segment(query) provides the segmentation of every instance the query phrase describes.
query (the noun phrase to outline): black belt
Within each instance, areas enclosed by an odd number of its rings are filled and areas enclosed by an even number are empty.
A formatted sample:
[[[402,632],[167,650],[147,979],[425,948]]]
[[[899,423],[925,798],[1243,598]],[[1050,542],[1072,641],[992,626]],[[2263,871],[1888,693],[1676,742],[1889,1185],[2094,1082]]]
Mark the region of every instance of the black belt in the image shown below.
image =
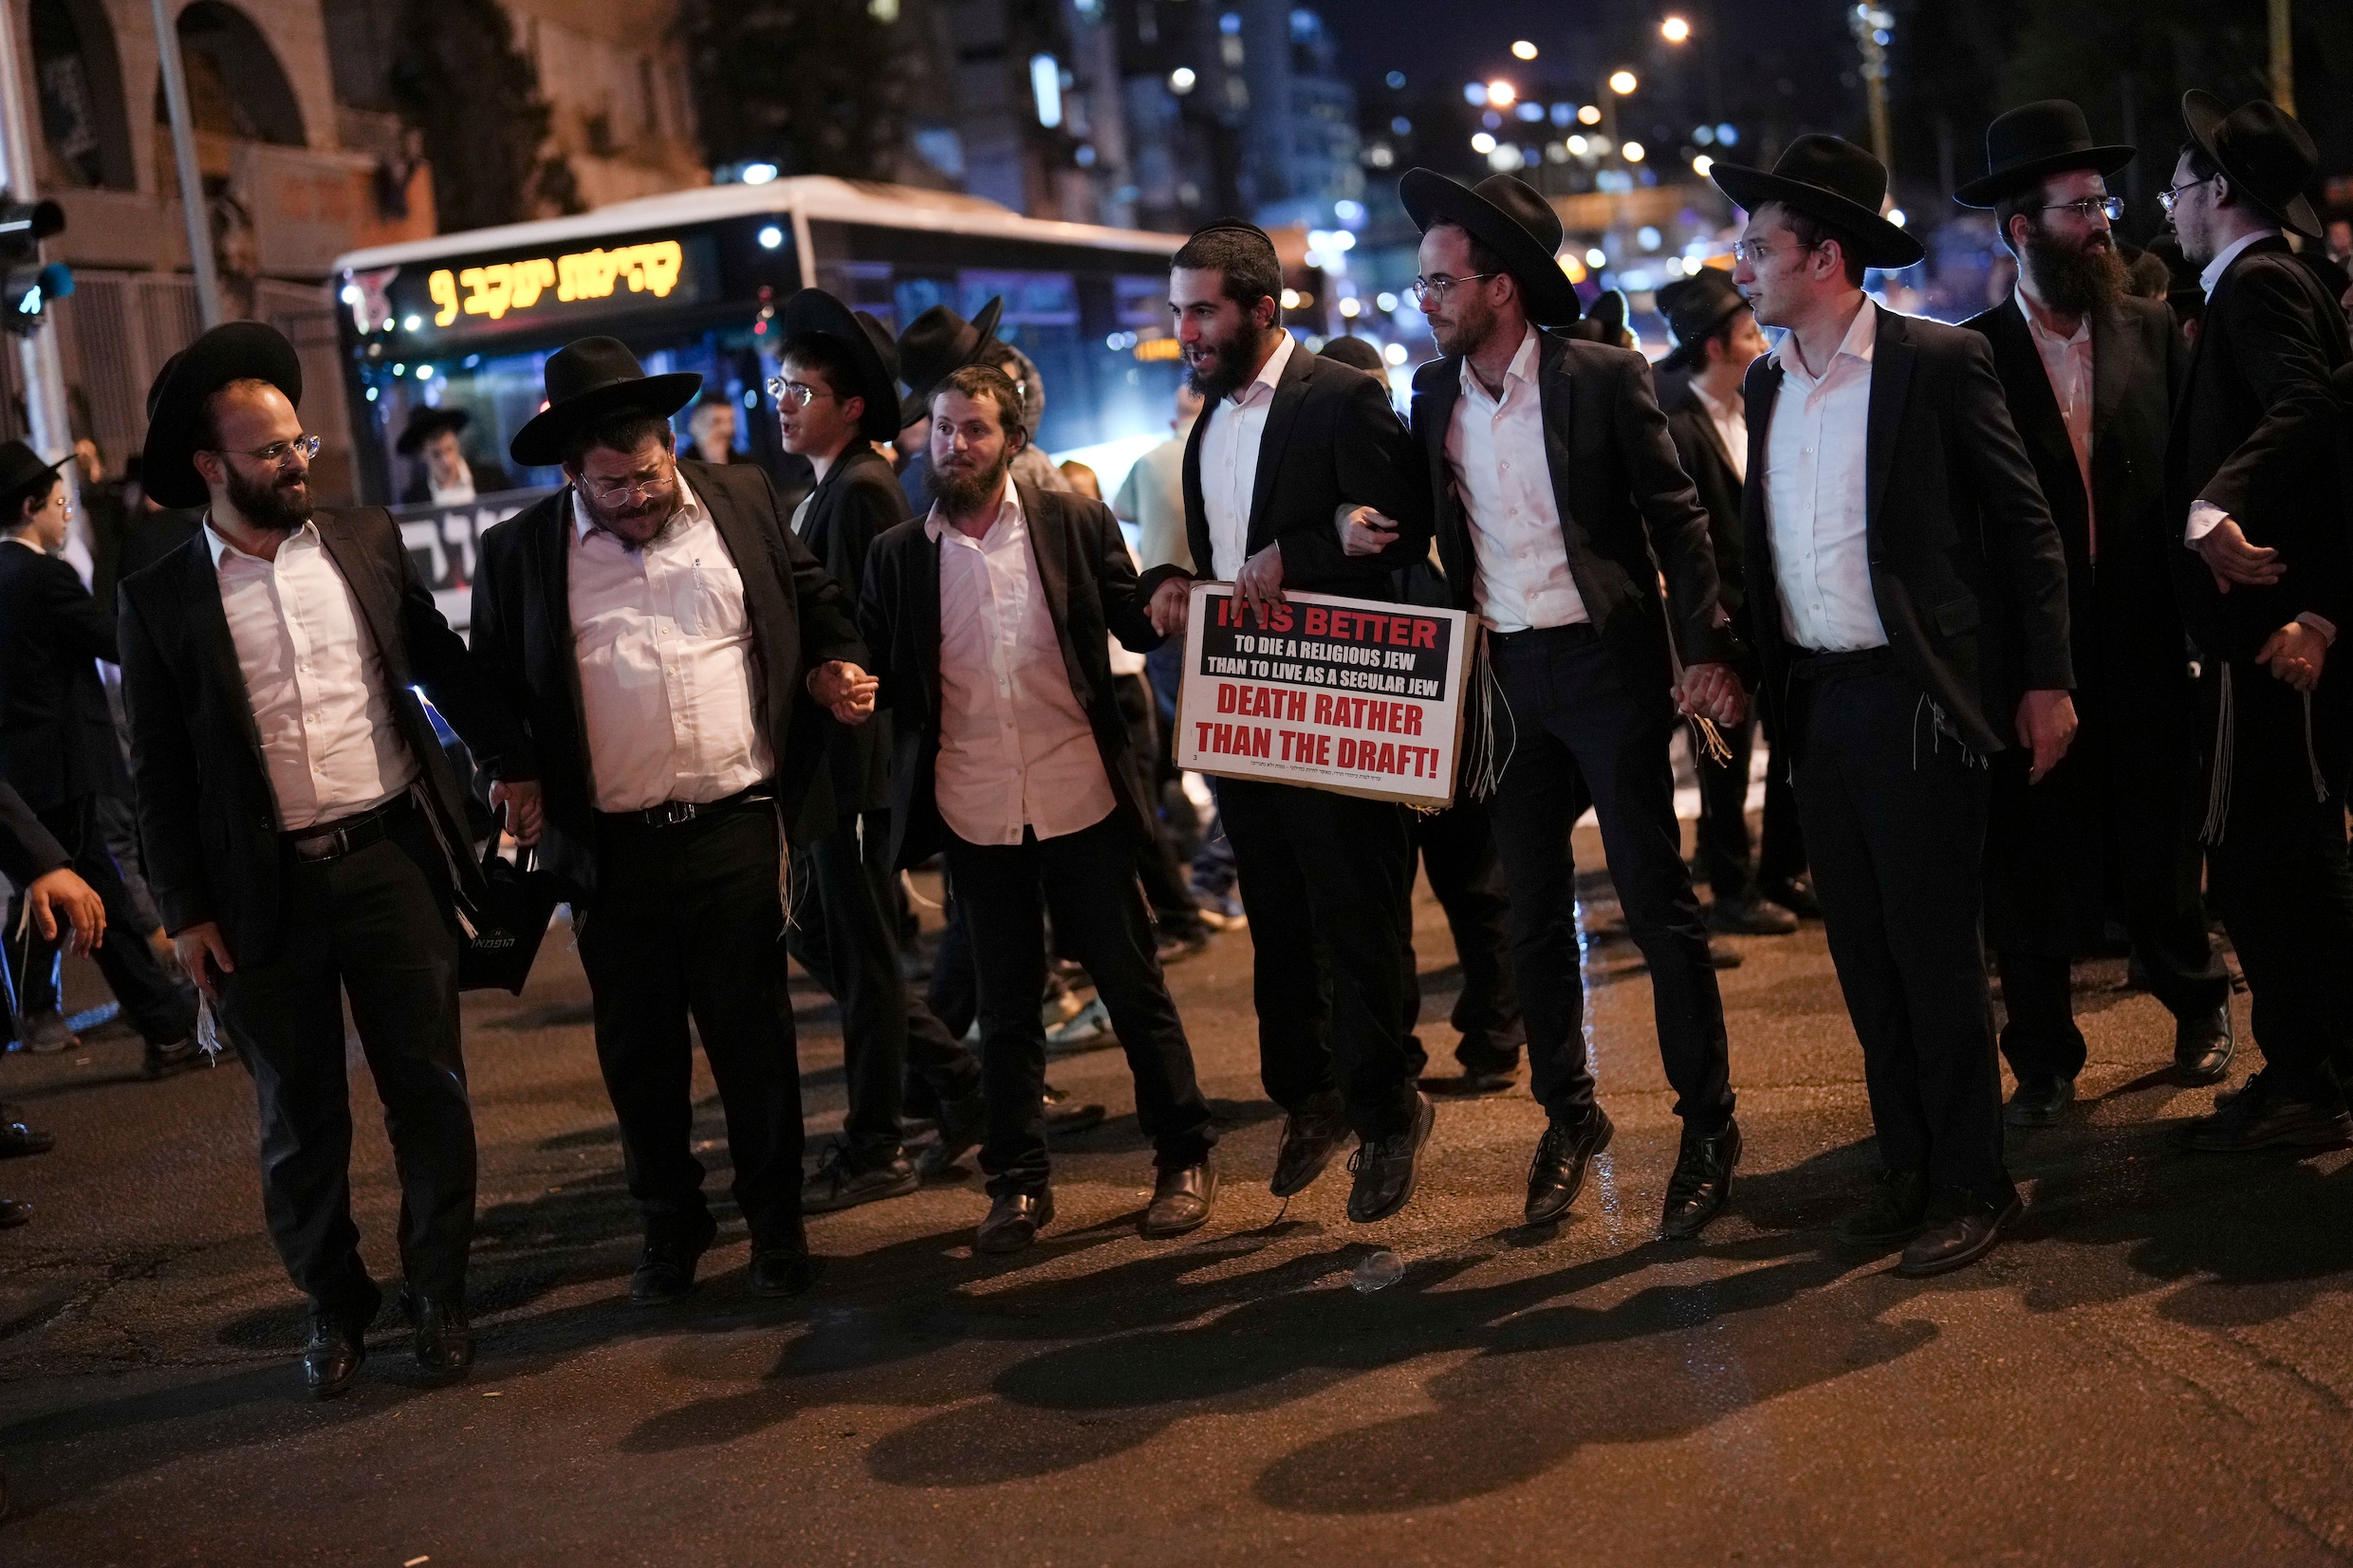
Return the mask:
[[[633,826],[662,827],[680,825],[701,818],[752,805],[766,805],[776,799],[772,784],[764,782],[714,801],[700,802],[671,801],[645,809],[616,812],[599,812],[597,816],[607,821]]]
[[[1600,632],[1591,622],[1577,622],[1549,627],[1525,629],[1516,631],[1491,631],[1487,635],[1499,647],[1509,650],[1554,645],[1573,647],[1600,641]]]
[[[1881,646],[1859,651],[1825,652],[1793,647],[1789,673],[1793,679],[1823,681],[1875,673],[1883,668],[1893,667],[1893,648]]]
[[[292,831],[284,835],[296,859],[306,862],[320,862],[339,858],[383,839],[401,818],[414,809],[413,798],[406,791],[364,812],[344,818],[329,825]]]

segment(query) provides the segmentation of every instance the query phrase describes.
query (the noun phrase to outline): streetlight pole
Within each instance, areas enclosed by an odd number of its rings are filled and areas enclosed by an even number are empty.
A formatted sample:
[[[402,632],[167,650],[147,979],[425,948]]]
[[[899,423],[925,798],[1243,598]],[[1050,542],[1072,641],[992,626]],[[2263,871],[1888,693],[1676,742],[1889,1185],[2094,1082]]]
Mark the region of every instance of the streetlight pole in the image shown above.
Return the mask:
[[[190,247],[200,323],[207,331],[223,320],[207,202],[197,163],[193,120],[172,0],[151,0],[157,39],[159,64]]]
[[[1887,64],[1886,46],[1894,19],[1890,13],[1865,1],[1851,8],[1847,19],[1860,49],[1874,151],[1883,168],[1889,171],[1891,195],[1893,191],[1891,140],[1886,92]]]
[[[2274,101],[2282,111],[2292,116],[2295,112],[2292,75],[2292,0],[2270,0],[2269,14],[2270,70]]]
[[[73,440],[54,321],[32,324],[17,338],[29,443],[46,462],[70,455]],[[5,178],[13,201],[30,205],[37,197],[13,17],[0,9],[0,139],[5,139]],[[90,566],[84,522],[70,536],[67,554],[87,582]],[[63,470],[70,504],[79,500],[77,465],[67,463]]]

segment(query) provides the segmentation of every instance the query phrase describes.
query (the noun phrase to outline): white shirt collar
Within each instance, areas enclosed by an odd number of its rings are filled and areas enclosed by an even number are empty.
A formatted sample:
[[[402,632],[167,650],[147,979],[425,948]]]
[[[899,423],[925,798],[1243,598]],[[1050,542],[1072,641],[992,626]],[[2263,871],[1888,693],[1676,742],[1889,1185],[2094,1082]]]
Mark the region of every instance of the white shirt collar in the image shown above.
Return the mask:
[[[217,571],[225,554],[236,555],[240,560],[265,564],[269,563],[235,547],[214,527],[209,508],[205,517],[205,535],[213,563]],[[315,520],[306,520],[301,527],[288,533],[287,543],[306,538],[315,540],[319,537]]]
[[[1532,324],[1526,328],[1523,338],[1505,372],[1506,383],[1515,380],[1526,385],[1533,385],[1537,349],[1537,334]],[[1459,374],[1464,394],[1488,397],[1485,386],[1478,378],[1467,354],[1460,366]],[[1499,402],[1501,398],[1488,398]]]
[[[2090,315],[2087,311],[2081,319],[2077,329],[2072,335],[2064,339],[2044,324],[2037,313],[2037,308],[2025,294],[2021,286],[2013,285],[2013,298],[2019,310],[2036,338],[2057,344],[2069,346],[2089,341],[2091,330]]]
[[[2200,282],[2203,291],[2211,296],[2232,265],[2242,252],[2257,242],[2277,236],[2281,231],[2273,227],[2244,235],[2221,250],[2201,271]]]
[[[682,522],[689,525],[702,520],[704,509],[692,489],[683,472],[679,471],[676,476],[679,497],[679,508],[664,530],[665,535],[672,526]],[[584,507],[577,504],[575,488],[567,488],[565,494],[566,505],[570,507],[576,540],[584,543],[596,526]],[[658,535],[649,544],[658,542],[663,535]]]
[[[1000,525],[1019,525],[1023,516],[1017,488],[1009,470],[1005,480],[996,519],[988,533],[980,540],[970,540],[975,546],[983,544],[987,538],[994,536]],[[936,544],[947,534],[954,533],[969,540],[971,536],[963,536],[947,518],[941,504],[936,499],[925,520],[925,530],[928,538]]]
[[[1296,341],[1288,330],[1278,329],[1279,342],[1251,381],[1232,394],[1230,400],[1237,406],[1258,399],[1260,386],[1267,388],[1267,395],[1270,397],[1296,344]]]
[[[1719,400],[1711,394],[1695,378],[1690,383],[1692,392],[1714,422],[1719,425],[1730,423],[1736,419],[1745,422],[1745,407],[1737,392],[1731,399]]]
[[[1839,357],[1850,357],[1868,366],[1873,360],[1878,322],[1878,308],[1875,302],[1867,295],[1832,357],[1830,364],[1825,364],[1820,376],[1808,375],[1799,356],[1794,332],[1786,333],[1782,342],[1771,351],[1771,359],[1788,375],[1811,387],[1826,377]]]

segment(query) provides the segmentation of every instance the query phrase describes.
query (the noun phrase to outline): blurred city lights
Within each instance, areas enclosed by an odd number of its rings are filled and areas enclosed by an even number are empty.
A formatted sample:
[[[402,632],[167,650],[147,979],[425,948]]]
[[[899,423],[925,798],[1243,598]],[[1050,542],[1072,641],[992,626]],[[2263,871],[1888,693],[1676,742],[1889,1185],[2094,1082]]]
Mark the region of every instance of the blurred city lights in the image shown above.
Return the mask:
[[[1669,15],[1660,22],[1660,34],[1670,44],[1680,44],[1688,40],[1691,35],[1690,24],[1683,18],[1677,15]]]
[[[1632,70],[1621,69],[1612,73],[1608,80],[1608,84],[1612,91],[1621,96],[1630,95],[1636,91],[1639,84],[1638,80]]]
[[[1585,260],[1588,266],[1598,269],[1607,265],[1607,254],[1599,247],[1589,248],[1585,254]]]
[[[781,228],[775,225],[769,225],[762,228],[757,234],[757,241],[762,248],[768,249],[776,249],[783,244],[784,236]]]
[[[779,176],[779,170],[775,164],[767,162],[754,162],[745,164],[738,173],[741,184],[759,185],[772,182]]]
[[[1704,178],[1709,176],[1714,161],[1709,155],[1702,154],[1695,157],[1692,160],[1692,167],[1695,175]]]
[[[1567,138],[1566,145],[1567,151],[1573,155],[1580,157],[1585,156],[1589,150],[1590,144],[1587,138],[1581,135],[1573,135]]]
[[[1498,80],[1486,83],[1487,101],[1496,108],[1509,108],[1516,100],[1516,89],[1508,82]]]
[[[1376,296],[1375,303],[1378,308],[1385,313],[1395,311],[1399,304],[1398,295],[1388,291],[1382,291]]]
[[[1483,155],[1492,152],[1497,144],[1494,136],[1483,131],[1473,135],[1471,139],[1471,145],[1473,151]]]
[[[1361,304],[1355,297],[1342,297],[1337,304],[1338,312],[1344,318],[1355,319],[1361,312]]]
[[[1639,230],[1637,235],[1638,242],[1645,251],[1655,251],[1659,246],[1661,237],[1658,230],[1654,227],[1646,225]]]
[[[1383,359],[1392,366],[1402,366],[1408,359],[1408,352],[1404,344],[1392,341],[1383,351]]]
[[[1640,162],[1645,157],[1645,150],[1640,142],[1629,139],[1622,142],[1620,151],[1627,162]]]
[[[1464,84],[1463,95],[1466,102],[1477,106],[1484,106],[1488,101],[1488,91],[1485,83],[1473,82]]]
[[[1052,54],[1041,53],[1030,57],[1029,71],[1038,121],[1044,128],[1059,127],[1063,120],[1061,72],[1058,61]]]
[[[1899,228],[1904,227],[1907,221],[1907,215],[1901,208],[1894,208],[1887,214],[1887,218],[1890,223]]]
[[[1577,109],[1576,118],[1579,122],[1589,126],[1599,124],[1603,117],[1599,105],[1587,104]]]
[[[1518,40],[1511,45],[1511,53],[1517,58],[1524,61],[1531,61],[1538,57],[1539,51],[1536,45],[1527,40]]]
[[[1195,72],[1191,67],[1179,66],[1171,72],[1167,80],[1171,92],[1179,96],[1187,94],[1195,87],[1197,80]]]

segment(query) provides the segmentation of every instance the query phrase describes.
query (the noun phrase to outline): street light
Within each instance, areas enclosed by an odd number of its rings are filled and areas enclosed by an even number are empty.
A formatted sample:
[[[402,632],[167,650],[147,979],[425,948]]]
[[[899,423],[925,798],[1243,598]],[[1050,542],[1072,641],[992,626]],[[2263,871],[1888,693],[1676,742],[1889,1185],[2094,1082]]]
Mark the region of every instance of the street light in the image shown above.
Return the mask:
[[[1626,140],[1621,143],[1621,152],[1625,160],[1631,163],[1640,163],[1646,155],[1642,144],[1634,140]]]
[[[1486,83],[1487,101],[1490,106],[1501,109],[1510,107],[1516,99],[1516,90],[1509,82],[1498,80]]]
[[[1515,58],[1525,61],[1532,61],[1538,57],[1539,51],[1536,45],[1527,40],[1518,40],[1511,45],[1511,52]]]
[[[1576,118],[1580,123],[1589,126],[1600,124],[1603,117],[1601,108],[1594,104],[1585,104],[1577,109]]]
[[[1639,83],[1633,71],[1621,68],[1612,73],[1606,82],[1612,91],[1621,96],[1630,95],[1636,91]]]
[[[1660,22],[1660,35],[1671,44],[1680,45],[1690,38],[1692,29],[1688,22],[1680,15],[1669,15]]]

